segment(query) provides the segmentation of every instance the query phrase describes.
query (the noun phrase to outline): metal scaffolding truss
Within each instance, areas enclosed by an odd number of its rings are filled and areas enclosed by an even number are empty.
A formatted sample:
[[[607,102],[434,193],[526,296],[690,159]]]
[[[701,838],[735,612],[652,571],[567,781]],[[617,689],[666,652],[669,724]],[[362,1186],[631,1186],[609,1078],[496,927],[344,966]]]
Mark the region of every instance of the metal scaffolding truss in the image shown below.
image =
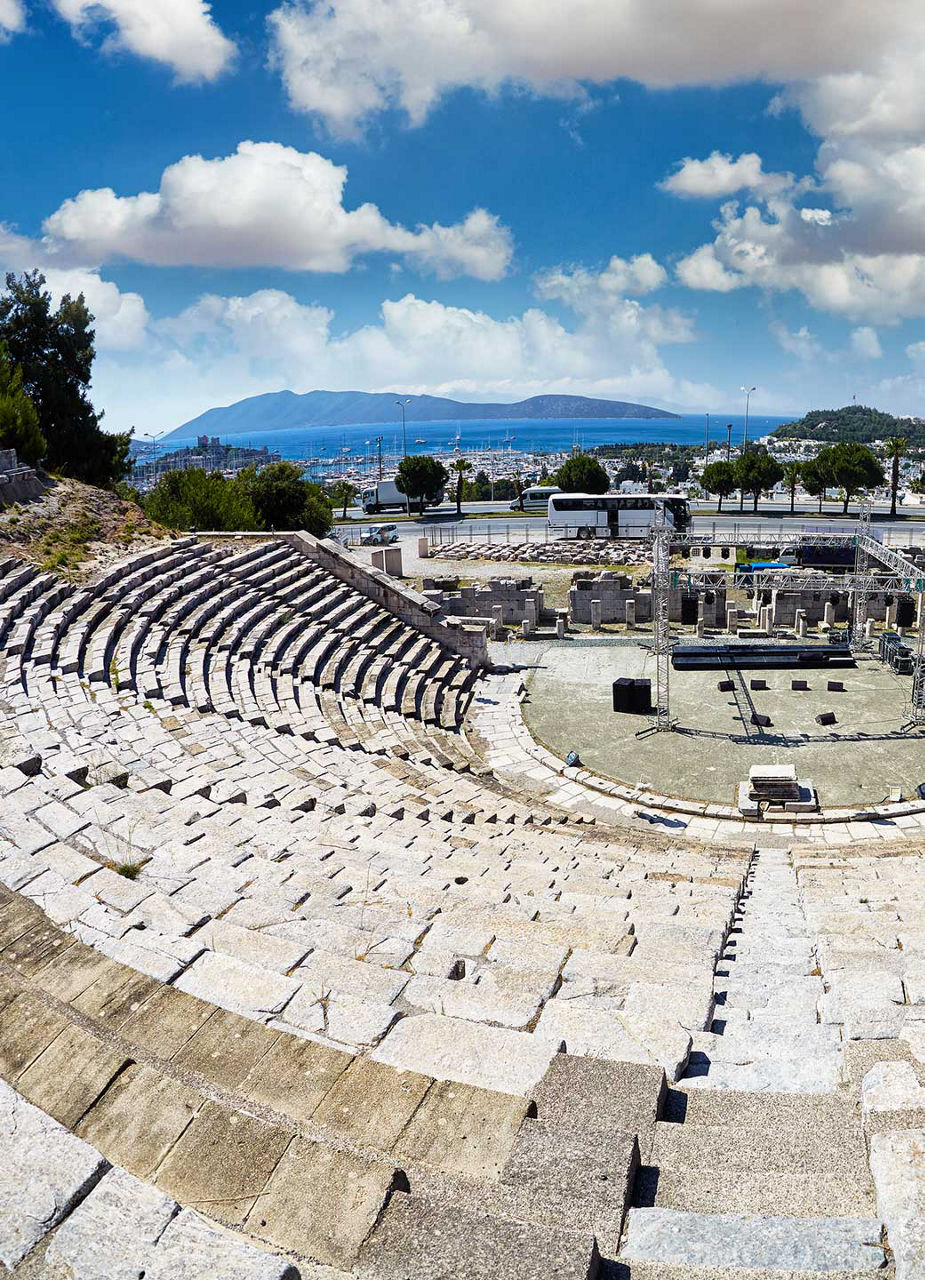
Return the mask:
[[[869,589],[867,579],[867,573],[869,556],[868,545],[873,541],[870,534],[871,506],[866,501],[860,508],[857,527],[855,566],[852,585],[852,609],[850,633],[850,642],[854,651],[861,651],[869,647],[870,643],[866,634],[866,626],[868,613]]]
[[[925,590],[925,570],[918,566],[906,556],[893,548],[888,547],[868,534],[863,539],[863,548],[868,557],[875,559],[897,576],[906,580],[903,589],[915,594]]]
[[[784,551],[788,549],[809,546],[850,546],[856,543],[856,534],[852,532],[812,532],[800,533],[794,532],[749,536],[740,534],[718,533],[714,536],[699,534],[673,532],[671,539],[672,546],[680,548],[707,547],[769,546]]]
[[[652,537],[652,587],[655,670],[655,706],[651,731],[671,730],[670,691],[671,642],[669,620],[670,590],[686,587],[716,588],[724,583],[753,592],[774,591],[848,592],[852,594],[851,647],[862,650],[868,643],[865,635],[869,598],[878,593],[903,593],[918,596],[916,654],[906,728],[925,727],[925,571],[903,554],[884,545],[870,533],[870,506],[863,506],[854,532],[794,532],[751,538],[737,534],[681,534],[661,522],[654,526]],[[766,570],[748,574],[730,573],[718,568],[671,570],[671,550],[762,544],[782,550],[810,546],[855,546],[855,573],[841,575],[792,569]],[[883,568],[874,572],[874,561]]]
[[[907,715],[908,727],[917,728],[925,724],[925,595],[919,592],[917,604],[918,608],[916,651],[916,656],[913,671],[913,680],[909,707]]]
[[[713,589],[726,583],[728,587],[755,593],[770,591],[801,591],[849,593],[862,578],[858,575],[838,575],[819,571],[783,570],[764,570],[751,573],[732,573],[705,569],[701,570],[674,569],[671,574],[671,585],[675,588],[702,588]],[[903,580],[891,573],[877,573],[868,571],[863,574],[863,586],[868,595],[909,590]]]
[[[669,597],[671,581],[670,559],[671,527],[659,522],[653,529],[653,554],[652,587],[654,638],[654,649],[656,669],[654,720],[652,726],[656,731],[671,730],[669,690],[671,647],[669,619]]]

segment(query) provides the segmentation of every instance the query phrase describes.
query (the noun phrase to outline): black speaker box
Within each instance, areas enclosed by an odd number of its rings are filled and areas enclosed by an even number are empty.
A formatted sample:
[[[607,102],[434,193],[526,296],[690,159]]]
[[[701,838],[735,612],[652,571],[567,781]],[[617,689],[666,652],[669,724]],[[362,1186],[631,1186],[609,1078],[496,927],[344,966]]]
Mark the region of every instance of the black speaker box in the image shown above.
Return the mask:
[[[634,707],[636,714],[646,714],[650,713],[652,709],[651,690],[651,680],[646,678],[639,678],[634,681]]]
[[[897,602],[896,621],[897,626],[908,628],[914,626],[915,616],[915,606],[913,601],[909,599],[901,599]]]
[[[631,713],[633,709],[634,695],[634,682],[631,678],[621,677],[614,681],[612,685],[613,712]]]

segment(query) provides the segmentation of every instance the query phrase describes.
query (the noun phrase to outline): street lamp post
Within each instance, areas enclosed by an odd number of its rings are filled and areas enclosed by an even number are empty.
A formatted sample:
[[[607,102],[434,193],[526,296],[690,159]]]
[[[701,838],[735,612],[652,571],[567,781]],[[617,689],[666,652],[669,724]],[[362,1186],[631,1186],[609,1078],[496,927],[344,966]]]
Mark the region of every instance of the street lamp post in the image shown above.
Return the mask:
[[[742,450],[743,454],[747,451],[748,437],[749,411],[750,397],[751,393],[758,389],[756,386],[746,387],[741,385],[740,390],[745,393],[746,397],[745,419]],[[744,488],[740,488],[740,512],[744,510]]]
[[[402,431],[402,449],[403,457],[407,457],[406,436],[406,417],[405,406],[411,401],[400,401],[395,402],[401,411]]]
[[[153,483],[157,484],[157,448],[160,438],[167,432],[164,428],[160,433],[143,433],[143,438],[150,440],[152,445],[151,453],[152,457],[151,470]]]
[[[748,437],[749,414],[750,396],[758,388],[754,386],[750,387],[741,386],[740,390],[745,393],[746,397],[745,422],[744,426],[743,447],[743,452],[747,449]]]
[[[727,436],[726,457],[726,461],[729,462],[731,457],[731,434],[733,427],[733,423],[728,423],[726,428]]]
[[[375,438],[378,452],[378,480],[382,481],[382,445],[383,437],[380,435]]]

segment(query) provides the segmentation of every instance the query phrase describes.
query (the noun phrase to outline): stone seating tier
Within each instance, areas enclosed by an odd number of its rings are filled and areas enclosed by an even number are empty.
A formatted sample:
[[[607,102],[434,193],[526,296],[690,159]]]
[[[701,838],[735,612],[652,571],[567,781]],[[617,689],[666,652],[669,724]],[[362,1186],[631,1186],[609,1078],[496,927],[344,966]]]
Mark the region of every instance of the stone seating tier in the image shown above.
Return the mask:
[[[151,1233],[122,1231],[128,1267],[156,1275],[174,1222],[260,1253],[241,1264],[282,1276],[290,1263],[307,1278],[495,1275],[730,1280],[857,1274],[884,1267],[881,1217],[907,1258],[919,1237],[894,1184],[907,1150],[884,1136],[873,1191],[856,1100],[865,1081],[864,1124],[890,1134],[918,1103],[917,861],[910,857],[852,862],[719,847],[582,821],[580,787],[559,776],[528,799],[512,779],[513,748],[503,734],[489,752],[466,710],[495,705],[495,680],[274,541],[232,550],[187,539],[132,559],[81,590],[19,577],[0,604],[10,609],[0,678],[0,1064],[11,1149],[19,1126],[64,1125],[95,1170],[43,1220],[25,1203],[19,1220],[46,1223],[18,1267],[61,1266],[69,1280],[96,1278],[89,1254],[55,1252],[57,1239],[104,1240],[118,1214],[150,1213]],[[0,590],[20,570],[0,564]],[[164,1261],[163,1280],[188,1280]]]

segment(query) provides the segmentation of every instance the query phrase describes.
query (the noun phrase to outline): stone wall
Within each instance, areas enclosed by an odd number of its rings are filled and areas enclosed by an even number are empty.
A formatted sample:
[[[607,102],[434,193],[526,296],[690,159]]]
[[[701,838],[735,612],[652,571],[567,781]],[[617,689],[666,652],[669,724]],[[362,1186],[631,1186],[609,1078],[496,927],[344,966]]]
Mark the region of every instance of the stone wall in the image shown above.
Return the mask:
[[[487,634],[484,627],[469,625],[444,617],[439,606],[424,596],[378,570],[366,567],[333,539],[317,539],[306,532],[291,532],[281,535],[290,545],[341,580],[384,607],[409,625],[467,659],[475,667],[488,666]]]
[[[625,623],[627,602],[631,602],[635,608],[635,622],[640,623],[652,622],[652,597],[650,589],[637,589],[628,575],[604,571],[600,575],[577,574],[569,593],[569,616],[572,622],[588,624],[592,623],[592,604],[600,604],[600,623]],[[669,594],[669,614],[671,621],[680,622],[686,620],[693,623],[701,616],[708,627],[723,626],[725,621],[726,598],[725,583],[718,587],[689,593],[674,588]],[[696,614],[692,617],[686,617],[685,598],[689,596],[696,600]]]
[[[500,621],[506,626],[519,626],[527,617],[534,624],[541,620],[545,607],[543,589],[534,585],[530,577],[520,579],[498,578],[474,585],[460,586],[455,580],[451,587],[444,579],[424,579],[424,593],[449,616],[488,618],[497,617],[494,609],[501,608]]]
[[[18,461],[16,451],[12,449],[1,449],[0,454],[0,510],[15,503],[32,501],[40,497],[47,485],[36,470],[31,467],[20,465]]]
[[[772,620],[774,626],[789,627],[794,626],[796,610],[801,610],[805,613],[808,626],[824,621],[826,604],[831,601],[834,606],[834,620],[837,626],[850,620],[852,609],[851,593],[847,591],[832,591],[818,592],[804,591],[774,591],[761,593],[770,598],[762,603],[770,603],[773,609]],[[895,602],[897,595],[880,592],[870,594],[867,603],[867,617],[880,622],[885,620],[888,605]]]

